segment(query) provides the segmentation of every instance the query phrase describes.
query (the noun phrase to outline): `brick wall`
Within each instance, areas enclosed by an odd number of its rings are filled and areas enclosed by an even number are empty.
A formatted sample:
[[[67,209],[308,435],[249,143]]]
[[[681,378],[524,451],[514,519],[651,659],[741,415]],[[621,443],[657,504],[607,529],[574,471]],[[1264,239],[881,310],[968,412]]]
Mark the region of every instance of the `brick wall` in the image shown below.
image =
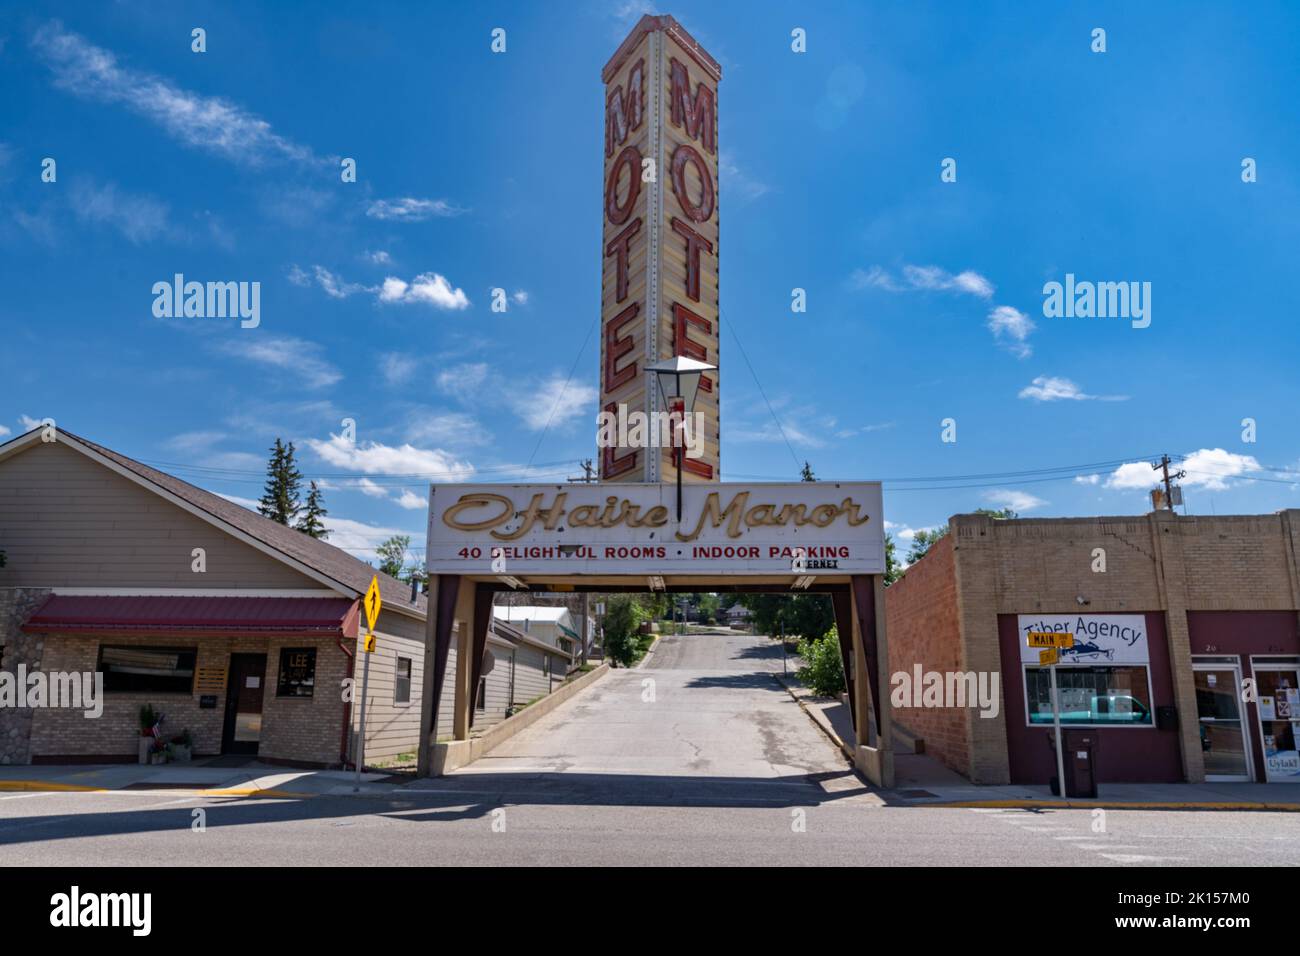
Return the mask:
[[[908,569],[904,576],[885,590],[886,629],[891,677],[902,672],[913,677],[915,665],[920,664],[923,672],[953,672],[966,670],[961,646],[952,536],[948,535],[933,545],[926,557]],[[922,708],[894,705],[893,720],[910,733],[924,740],[926,753],[966,776],[970,774],[970,710],[953,708]]]
[[[0,670],[15,674],[18,666],[24,663],[29,672],[40,668],[44,642],[41,636],[24,634],[19,627],[43,604],[52,591],[44,588],[1,588],[0,593]],[[30,708],[0,707],[0,765],[30,763],[30,737],[33,712]]]
[[[339,764],[342,726],[342,684],[348,660],[333,639],[313,638],[216,637],[188,638],[129,635],[106,637],[52,634],[42,636],[45,648],[42,663],[44,671],[95,671],[100,644],[127,645],[197,646],[197,666],[227,670],[231,653],[267,654],[261,734],[258,756],[264,759],[327,765]],[[188,728],[193,736],[196,755],[220,753],[226,700],[219,692],[216,708],[202,709],[198,694],[106,693],[101,717],[88,719],[81,710],[38,709],[31,722],[31,756],[38,759],[97,756],[114,759],[135,758],[139,734],[138,711],[142,704],[151,703],[167,717],[162,729],[168,737]],[[310,698],[276,698],[281,647],[317,648],[314,694]]]
[[[1185,779],[1196,782],[1205,778],[1197,728],[1195,691],[1192,679],[1188,612],[1210,610],[1288,610],[1294,613],[1300,604],[1300,509],[1270,515],[1248,516],[1183,517],[1163,510],[1145,516],[999,520],[980,515],[960,515],[950,518],[960,625],[967,669],[999,668],[998,615],[1079,610],[1088,614],[1153,612],[1164,613]],[[997,720],[971,721],[972,779],[984,783],[1008,783],[1005,706]],[[1094,550],[1104,550],[1106,571],[1094,571]]]

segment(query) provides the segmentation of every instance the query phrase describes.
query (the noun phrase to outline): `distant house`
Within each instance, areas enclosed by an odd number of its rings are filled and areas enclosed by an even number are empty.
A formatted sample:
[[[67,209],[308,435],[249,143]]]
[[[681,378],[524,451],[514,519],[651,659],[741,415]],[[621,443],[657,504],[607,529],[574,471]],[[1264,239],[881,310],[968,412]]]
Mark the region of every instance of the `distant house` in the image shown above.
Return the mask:
[[[513,714],[523,706],[548,693],[564,681],[572,660],[569,651],[532,635],[513,624],[497,618],[490,629],[483,675],[475,696],[476,713],[474,727],[479,728],[489,726]]]
[[[737,628],[745,628],[751,626],[752,620],[752,612],[747,608],[737,603],[726,611],[726,619],[729,626]]]
[[[510,623],[532,637],[563,650],[569,655],[570,665],[581,659],[582,638],[579,617],[564,606],[518,605],[514,606],[500,606],[493,609],[496,618]],[[588,619],[588,640],[590,644],[595,631],[594,624]]]

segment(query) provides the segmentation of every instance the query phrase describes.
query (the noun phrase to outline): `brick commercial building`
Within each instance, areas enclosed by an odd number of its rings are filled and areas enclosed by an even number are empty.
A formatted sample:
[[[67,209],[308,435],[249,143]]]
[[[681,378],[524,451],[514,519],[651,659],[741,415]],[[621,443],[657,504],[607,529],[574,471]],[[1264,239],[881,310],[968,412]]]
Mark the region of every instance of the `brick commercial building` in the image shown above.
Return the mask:
[[[925,751],[979,784],[1042,784],[1055,775],[1050,681],[1025,637],[1031,631],[1061,631],[1075,635],[1057,667],[1062,724],[1067,729],[1086,728],[1097,742],[1095,765],[1099,782],[1255,781],[1300,783],[1300,634],[1300,509],[1268,516],[1186,517],[1162,510],[1138,517],[1000,520],[980,515],[953,516],[949,533],[885,592],[892,675],[973,673],[998,676],[998,707],[981,709],[913,698],[894,702],[894,721],[910,735],[925,740]]]

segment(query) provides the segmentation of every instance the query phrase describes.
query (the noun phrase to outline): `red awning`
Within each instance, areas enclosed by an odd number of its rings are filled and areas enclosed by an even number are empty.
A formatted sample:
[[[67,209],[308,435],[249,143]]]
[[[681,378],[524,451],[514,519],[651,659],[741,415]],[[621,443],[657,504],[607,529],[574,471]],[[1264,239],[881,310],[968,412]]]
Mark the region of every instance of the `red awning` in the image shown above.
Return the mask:
[[[344,598],[201,596],[92,596],[54,595],[21,627],[24,632],[118,633],[127,631],[296,635],[323,635],[356,636],[360,600]]]

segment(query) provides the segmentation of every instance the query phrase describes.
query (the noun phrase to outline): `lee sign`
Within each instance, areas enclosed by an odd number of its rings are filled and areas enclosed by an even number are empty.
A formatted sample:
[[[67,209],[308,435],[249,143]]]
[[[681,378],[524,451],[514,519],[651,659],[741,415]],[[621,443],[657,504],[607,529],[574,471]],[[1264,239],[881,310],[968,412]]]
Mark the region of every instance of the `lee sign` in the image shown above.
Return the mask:
[[[675,520],[675,489],[672,484],[436,485],[431,487],[426,561],[430,573],[469,574],[587,574],[636,575],[678,573],[794,574],[822,575],[884,573],[884,550],[881,485],[877,482],[799,482],[763,484],[688,484],[684,489],[682,522]]]

